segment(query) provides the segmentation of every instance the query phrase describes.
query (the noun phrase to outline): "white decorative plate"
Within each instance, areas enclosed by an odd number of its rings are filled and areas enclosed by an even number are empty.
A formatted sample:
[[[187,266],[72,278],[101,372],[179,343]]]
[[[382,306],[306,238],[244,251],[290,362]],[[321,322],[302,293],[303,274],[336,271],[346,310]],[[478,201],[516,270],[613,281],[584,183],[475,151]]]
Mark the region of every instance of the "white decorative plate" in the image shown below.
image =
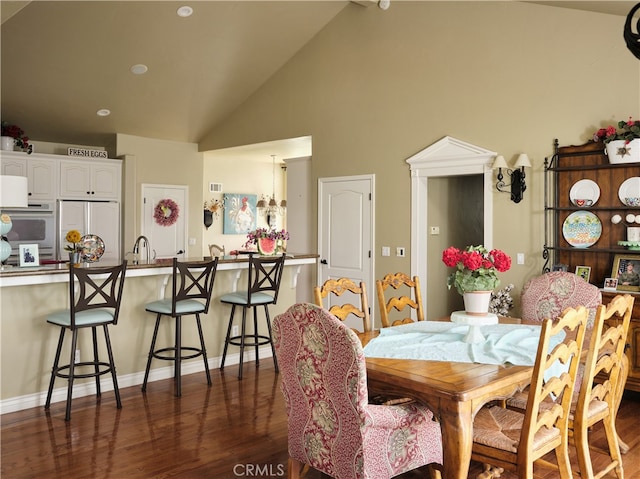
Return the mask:
[[[581,207],[589,207],[595,205],[599,198],[600,194],[600,188],[593,180],[584,179],[576,182],[571,188],[569,194],[571,202],[575,205]]]
[[[100,237],[96,235],[86,235],[81,238],[80,244],[82,249],[80,255],[83,261],[88,262],[97,262],[104,253],[105,247],[104,241]]]
[[[640,177],[631,177],[624,181],[619,188],[618,193],[619,199],[623,204],[627,205],[625,198],[640,198]]]
[[[598,217],[593,213],[586,211],[576,211],[569,215],[563,223],[562,232],[564,237],[569,244],[577,248],[586,248],[596,243],[600,237],[602,232],[602,225]]]

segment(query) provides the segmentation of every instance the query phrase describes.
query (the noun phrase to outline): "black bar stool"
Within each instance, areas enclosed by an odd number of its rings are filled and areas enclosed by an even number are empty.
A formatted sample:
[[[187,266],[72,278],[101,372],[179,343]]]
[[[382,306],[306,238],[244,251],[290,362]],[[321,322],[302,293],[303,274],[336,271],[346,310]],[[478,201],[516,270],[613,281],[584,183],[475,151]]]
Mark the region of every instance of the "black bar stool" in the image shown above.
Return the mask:
[[[52,313],[47,316],[47,322],[61,328],[44,410],[49,410],[56,377],[66,378],[68,382],[65,421],[70,420],[73,385],[75,379],[95,377],[97,398],[101,396],[100,375],[111,373],[118,410],[122,407],[117,381],[116,372],[108,330],[108,324],[117,325],[125,276],[127,260],[115,267],[95,267],[85,268],[75,267],[73,263],[69,263],[69,278],[70,308]],[[91,328],[93,347],[93,361],[74,362],[79,329]],[[70,359],[69,364],[60,366],[59,362],[66,329],[72,332]],[[97,341],[97,329],[100,325],[103,329],[109,362],[99,360]],[[76,368],[88,369],[88,372],[78,372]]]
[[[181,396],[181,361],[203,356],[208,386],[212,385],[201,324],[200,315],[208,312],[218,261],[218,257],[208,262],[179,262],[174,256],[173,260],[172,297],[152,302],[146,305],[145,310],[156,314],[156,321],[141,391],[145,391],[153,358],[174,362],[175,396]],[[167,316],[175,319],[175,346],[156,349],[156,341],[160,323],[162,316]],[[182,317],[186,315],[195,315],[196,323],[200,340],[200,347],[181,346]]]
[[[282,276],[285,258],[285,254],[278,256],[258,256],[250,253],[249,261],[247,289],[223,295],[220,299],[222,303],[231,304],[232,308],[227,330],[220,370],[223,370],[229,344],[240,346],[240,355],[238,379],[242,379],[244,346],[255,347],[256,368],[259,366],[259,346],[267,344],[271,345],[273,359],[276,373],[278,368],[272,337],[271,324],[268,308],[269,304],[276,304]],[[264,306],[268,335],[258,335],[257,306]],[[241,306],[243,310],[240,336],[231,336],[234,315],[237,306]],[[246,315],[248,307],[253,309],[253,333],[249,334],[246,330]]]

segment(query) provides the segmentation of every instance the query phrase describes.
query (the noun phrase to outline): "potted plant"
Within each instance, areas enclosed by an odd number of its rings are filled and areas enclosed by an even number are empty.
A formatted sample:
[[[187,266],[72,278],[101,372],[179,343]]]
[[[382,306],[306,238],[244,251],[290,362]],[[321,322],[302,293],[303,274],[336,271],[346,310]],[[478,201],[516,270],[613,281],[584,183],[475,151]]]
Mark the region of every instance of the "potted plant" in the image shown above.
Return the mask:
[[[80,255],[82,248],[80,242],[82,238],[81,233],[77,230],[69,230],[65,236],[65,240],[71,244],[66,245],[64,249],[69,252],[69,259],[70,263],[77,264],[79,263]]]
[[[11,125],[5,121],[1,121],[1,134],[2,138],[1,145],[1,149],[6,150],[13,150],[13,147],[16,146],[29,154],[33,151],[33,146],[29,144],[29,138],[25,135],[23,130],[16,125]]]
[[[285,229],[280,230],[263,228],[257,228],[256,230],[247,234],[248,241],[243,246],[246,248],[254,244],[256,245],[259,253],[265,255],[274,255],[284,248],[283,242],[289,239],[289,234]]]
[[[605,151],[608,157],[610,163],[629,163],[640,162],[640,120],[633,120],[631,116],[628,121],[619,121],[616,126],[610,125],[605,128],[601,128],[594,133],[593,137],[593,141],[597,142],[602,141],[605,145]]]
[[[465,302],[465,311],[469,314],[487,314],[492,291],[501,283],[496,273],[508,271],[511,265],[511,258],[501,250],[494,249],[490,251],[480,244],[479,246],[467,246],[464,251],[452,246],[443,251],[442,260],[446,266],[455,268],[454,272],[448,277],[447,284],[449,290],[453,285],[463,297]],[[480,304],[474,305],[477,300]]]

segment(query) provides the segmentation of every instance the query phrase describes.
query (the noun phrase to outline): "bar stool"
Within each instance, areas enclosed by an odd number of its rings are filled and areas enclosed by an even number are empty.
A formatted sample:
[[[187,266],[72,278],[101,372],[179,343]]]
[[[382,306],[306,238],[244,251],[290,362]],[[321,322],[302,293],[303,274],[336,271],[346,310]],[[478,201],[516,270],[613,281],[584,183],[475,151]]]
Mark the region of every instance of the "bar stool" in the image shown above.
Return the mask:
[[[238,379],[242,379],[244,350],[245,346],[255,347],[256,368],[259,366],[259,345],[271,344],[272,355],[276,372],[279,372],[272,338],[271,323],[268,308],[269,304],[276,304],[284,265],[285,255],[277,256],[257,256],[249,253],[248,284],[247,289],[223,295],[220,299],[222,303],[231,304],[232,308],[227,330],[220,370],[224,369],[227,350],[230,344],[240,347],[240,355]],[[243,309],[242,313],[241,334],[236,336],[231,336],[231,333],[236,307],[240,305]],[[262,335],[258,333],[257,306],[264,306],[268,335]],[[253,333],[249,334],[246,330],[246,315],[248,307],[253,309]]]
[[[127,260],[115,267],[99,267],[83,268],[75,267],[73,263],[69,263],[69,280],[70,308],[52,313],[47,316],[47,322],[61,328],[44,409],[49,410],[56,377],[66,378],[68,382],[65,421],[70,421],[73,384],[75,379],[95,377],[97,397],[101,397],[100,376],[111,372],[117,407],[122,408],[117,381],[116,372],[108,330],[108,324],[117,325],[125,276]],[[75,362],[75,356],[79,329],[92,328],[93,361]],[[64,339],[67,328],[72,333],[69,364],[60,366],[59,362]],[[101,361],[98,354],[97,337],[97,329],[100,325],[103,329],[109,362]],[[90,369],[86,372],[78,372],[76,368]]]
[[[203,357],[208,386],[212,384],[210,375],[206,350],[201,324],[200,315],[208,312],[218,261],[217,257],[211,261],[181,262],[174,257],[173,262],[172,287],[172,297],[150,302],[145,306],[145,310],[156,314],[156,320],[142,387],[145,393],[151,364],[153,358],[174,362],[175,396],[181,396],[181,361],[201,356]],[[156,349],[156,343],[160,322],[163,316],[175,318],[175,331],[174,346]],[[182,346],[182,317],[186,315],[195,315],[200,342],[200,347]]]

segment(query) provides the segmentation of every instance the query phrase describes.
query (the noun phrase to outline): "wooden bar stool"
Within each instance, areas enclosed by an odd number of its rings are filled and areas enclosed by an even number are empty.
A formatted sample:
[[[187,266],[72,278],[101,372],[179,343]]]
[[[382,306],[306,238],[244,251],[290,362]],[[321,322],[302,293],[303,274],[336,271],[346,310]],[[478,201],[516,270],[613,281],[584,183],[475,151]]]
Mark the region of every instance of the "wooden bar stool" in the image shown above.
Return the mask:
[[[201,324],[200,315],[208,312],[219,257],[207,262],[181,262],[173,257],[172,296],[146,304],[145,310],[156,314],[156,321],[141,391],[146,391],[151,363],[153,358],[174,362],[175,396],[181,396],[181,361],[201,356],[203,357],[208,386],[212,385],[211,381],[205,344]],[[175,329],[174,346],[155,349],[160,322],[163,315],[175,319]],[[200,342],[200,347],[182,346],[182,317],[186,315],[195,315]]]
[[[272,338],[271,325],[268,308],[269,304],[276,304],[284,265],[285,255],[277,256],[257,256],[250,253],[249,261],[247,289],[223,295],[220,299],[221,302],[232,306],[231,313],[228,325],[220,370],[224,369],[227,350],[230,344],[240,347],[240,354],[238,379],[242,379],[244,352],[246,346],[255,347],[256,368],[259,366],[259,346],[267,344],[271,346],[273,359],[276,372],[279,372]],[[258,334],[257,307],[264,306],[268,335]],[[243,307],[240,335],[232,336],[231,334],[235,311],[237,306]],[[246,313],[249,308],[253,309],[253,333],[247,333],[246,328]]]
[[[127,263],[125,259],[122,264],[112,267],[97,267],[85,268],[75,267],[73,263],[69,263],[69,280],[70,308],[52,313],[47,316],[47,322],[61,328],[45,405],[45,410],[49,409],[56,377],[66,378],[68,382],[65,421],[70,420],[73,385],[75,379],[94,377],[97,397],[101,397],[100,376],[111,372],[117,406],[119,410],[122,406],[117,382],[116,371],[108,329],[109,324],[117,325]],[[93,361],[74,362],[78,339],[78,331],[84,328],[92,328]],[[72,333],[69,364],[60,366],[59,362],[66,330]],[[101,361],[98,354],[97,335],[97,327],[102,327],[107,350],[108,362]],[[79,372],[76,368],[86,369],[86,372]]]

